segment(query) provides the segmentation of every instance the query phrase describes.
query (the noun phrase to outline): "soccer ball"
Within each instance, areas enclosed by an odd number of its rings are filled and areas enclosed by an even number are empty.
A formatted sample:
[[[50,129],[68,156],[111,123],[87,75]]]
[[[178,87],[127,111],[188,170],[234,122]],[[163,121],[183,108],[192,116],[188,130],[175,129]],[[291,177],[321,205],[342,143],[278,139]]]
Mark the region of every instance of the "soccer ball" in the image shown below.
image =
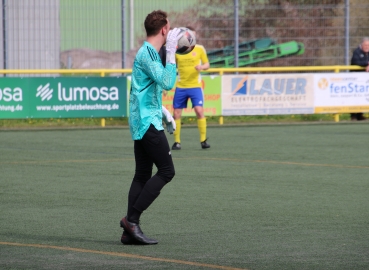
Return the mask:
[[[179,39],[177,48],[176,53],[182,55],[187,54],[193,50],[196,44],[196,39],[195,35],[192,31],[187,28],[183,27],[180,27],[181,31],[179,34],[180,34],[184,32],[183,36]]]

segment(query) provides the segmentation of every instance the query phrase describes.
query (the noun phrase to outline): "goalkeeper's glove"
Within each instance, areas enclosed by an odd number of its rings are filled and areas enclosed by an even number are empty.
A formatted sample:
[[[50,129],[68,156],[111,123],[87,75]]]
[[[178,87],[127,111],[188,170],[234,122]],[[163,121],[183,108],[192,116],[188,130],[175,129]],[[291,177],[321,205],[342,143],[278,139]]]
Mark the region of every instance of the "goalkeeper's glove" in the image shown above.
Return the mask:
[[[175,53],[177,49],[178,45],[178,40],[182,37],[184,33],[185,32],[178,28],[173,28],[175,29],[170,30],[167,36],[166,41],[166,54],[167,52],[166,58],[166,62],[168,63],[175,64]]]
[[[163,106],[162,105],[162,110],[163,120],[166,125],[167,131],[172,135],[176,128],[176,124],[174,119],[168,110]]]

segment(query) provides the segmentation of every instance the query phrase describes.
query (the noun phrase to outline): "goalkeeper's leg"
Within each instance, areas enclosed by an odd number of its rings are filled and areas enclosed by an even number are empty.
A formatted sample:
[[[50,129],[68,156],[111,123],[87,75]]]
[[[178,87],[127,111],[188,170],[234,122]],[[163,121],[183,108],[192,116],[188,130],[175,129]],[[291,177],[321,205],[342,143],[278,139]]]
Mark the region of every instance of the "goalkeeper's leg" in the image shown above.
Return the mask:
[[[167,183],[171,181],[175,174],[174,167],[168,144],[164,131],[157,131],[153,125],[151,125],[142,140],[135,141],[135,150],[136,170],[129,194],[128,212],[127,217],[130,222],[139,223],[139,219],[141,215],[159,195],[161,190]],[[158,170],[155,175],[151,177],[151,175],[153,164],[155,164]]]

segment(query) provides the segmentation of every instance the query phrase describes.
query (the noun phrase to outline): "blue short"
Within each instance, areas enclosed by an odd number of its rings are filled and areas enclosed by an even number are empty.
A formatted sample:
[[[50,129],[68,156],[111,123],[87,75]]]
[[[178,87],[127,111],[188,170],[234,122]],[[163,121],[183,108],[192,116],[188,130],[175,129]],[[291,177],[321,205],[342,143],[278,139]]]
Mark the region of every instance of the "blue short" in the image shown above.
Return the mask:
[[[180,109],[187,108],[187,105],[188,99],[191,99],[192,107],[199,106],[203,107],[204,99],[203,92],[201,88],[199,87],[195,87],[197,88],[176,88],[173,101],[173,108],[176,109]]]

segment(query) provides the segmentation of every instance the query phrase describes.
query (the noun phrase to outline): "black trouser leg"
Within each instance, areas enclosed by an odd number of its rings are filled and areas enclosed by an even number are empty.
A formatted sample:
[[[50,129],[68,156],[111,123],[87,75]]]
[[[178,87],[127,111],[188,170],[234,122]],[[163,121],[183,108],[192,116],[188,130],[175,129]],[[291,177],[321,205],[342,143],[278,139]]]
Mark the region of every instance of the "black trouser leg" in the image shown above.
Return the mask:
[[[145,185],[139,196],[136,201],[133,207],[141,213],[147,209],[152,203],[160,194],[161,189],[168,183],[156,175],[154,175]]]
[[[132,214],[133,216],[135,211],[133,207],[133,206],[143,189],[145,185],[145,183],[136,181],[132,181],[132,183],[129,191],[128,200],[128,204],[127,217],[132,217]],[[137,223],[136,221],[135,223]]]
[[[164,185],[171,181],[175,174],[174,166],[170,152],[169,144],[163,131],[158,131],[152,124],[142,139],[134,142],[136,169],[133,181],[141,183],[132,183],[129,194],[128,213],[127,211],[128,220],[132,222],[138,223],[141,213],[148,208],[155,199],[159,196],[160,192]],[[156,174],[151,177],[153,164],[155,164],[158,170]]]

